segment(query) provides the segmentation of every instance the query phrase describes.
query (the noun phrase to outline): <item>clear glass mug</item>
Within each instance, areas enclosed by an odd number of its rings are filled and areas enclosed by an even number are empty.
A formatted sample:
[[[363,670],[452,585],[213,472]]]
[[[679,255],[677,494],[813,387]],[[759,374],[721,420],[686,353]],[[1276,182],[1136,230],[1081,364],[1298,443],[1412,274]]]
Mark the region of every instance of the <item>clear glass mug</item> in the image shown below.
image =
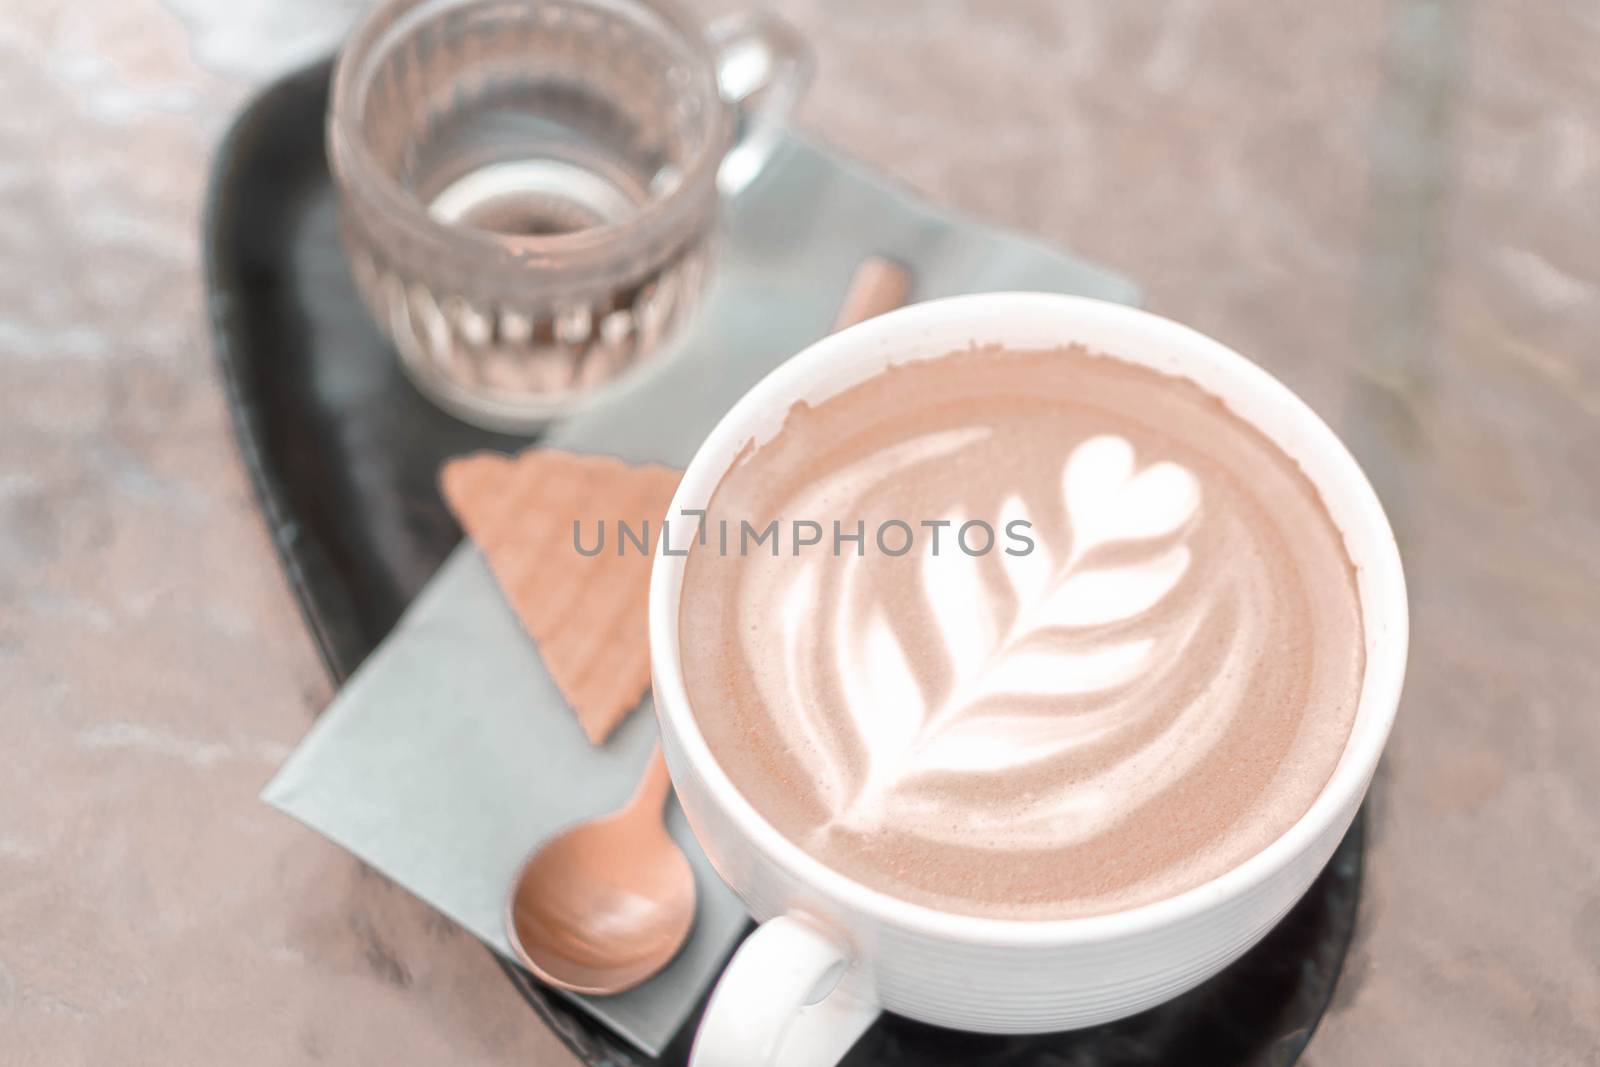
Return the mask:
[[[771,152],[779,127],[809,80],[810,58],[793,28],[762,11],[729,16],[704,27],[665,0],[396,0],[378,6],[356,29],[337,60],[327,123],[327,148],[339,198],[341,235],[361,297],[417,387],[452,414],[488,429],[531,431],[659,351],[692,313],[705,286],[720,202],[755,176]]]

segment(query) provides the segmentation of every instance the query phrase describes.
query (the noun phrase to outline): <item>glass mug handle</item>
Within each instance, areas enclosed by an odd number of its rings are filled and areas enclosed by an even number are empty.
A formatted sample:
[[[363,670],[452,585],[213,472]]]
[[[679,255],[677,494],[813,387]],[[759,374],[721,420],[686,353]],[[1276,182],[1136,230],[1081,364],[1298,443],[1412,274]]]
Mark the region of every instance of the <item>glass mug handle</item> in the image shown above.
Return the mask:
[[[689,1067],[835,1067],[881,1012],[877,1005],[840,987],[839,982],[850,962],[850,952],[807,920],[791,914],[768,920],[746,939],[726,967],[706,1010],[692,1049]]]
[[[812,56],[801,35],[789,24],[770,12],[755,9],[719,17],[706,26],[706,34],[714,53],[719,91],[736,116],[734,142],[719,168],[717,185],[724,196],[734,196],[752,181],[770,159],[784,122],[803,94],[812,74]]]

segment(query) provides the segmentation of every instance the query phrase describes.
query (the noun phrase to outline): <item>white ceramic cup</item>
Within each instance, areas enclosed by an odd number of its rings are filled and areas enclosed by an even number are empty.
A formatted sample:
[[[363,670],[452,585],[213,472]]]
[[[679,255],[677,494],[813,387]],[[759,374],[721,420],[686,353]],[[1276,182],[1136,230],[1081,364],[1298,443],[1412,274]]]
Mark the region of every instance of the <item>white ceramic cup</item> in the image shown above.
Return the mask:
[[[1366,642],[1366,663],[1356,718],[1343,755],[1325,788],[1298,822],[1258,854],[1210,882],[1156,903],[1102,916],[1050,921],[1003,920],[948,913],[904,901],[846,878],[782,837],[734,787],[703,739],[682,677],[678,625],[684,559],[658,552],[653,566],[649,621],[656,707],[668,766],[686,816],[711,862],[761,925],[736,952],[713,995],[695,1043],[691,1067],[831,1067],[884,1009],[940,1026],[992,1033],[1029,1033],[1085,1027],[1134,1014],[1190,989],[1245,953],[1292,907],[1326,864],[1358,810],[1383,750],[1400,698],[1408,639],[1407,602],[1399,554],[1381,504],[1350,453],[1310,408],[1265,371],[1221,344],[1177,323],[1125,306],[1057,294],[996,293],[931,301],[889,313],[818,341],[776,369],[742,398],[714,429],[688,467],[668,515],[703,507],[740,449],[773,436],[793,402],[823,400],[895,363],[939,356],[977,342],[1037,350],[1073,342],[1195,382],[1275,441],[1316,484],[1355,564]]]

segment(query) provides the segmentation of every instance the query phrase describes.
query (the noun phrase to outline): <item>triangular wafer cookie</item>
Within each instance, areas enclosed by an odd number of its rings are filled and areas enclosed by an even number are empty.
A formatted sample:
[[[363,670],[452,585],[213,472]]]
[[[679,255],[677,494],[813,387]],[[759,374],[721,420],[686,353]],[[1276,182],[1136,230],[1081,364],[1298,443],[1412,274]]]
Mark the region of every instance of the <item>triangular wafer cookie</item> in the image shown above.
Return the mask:
[[[636,466],[614,458],[532,448],[515,457],[486,452],[450,459],[441,470],[440,480],[445,499],[469,537],[480,547],[505,596],[536,643],[545,665],[592,743],[599,745],[639,702],[651,681],[646,617],[651,556],[628,543],[620,555],[618,521],[624,521],[637,533],[648,519],[650,538],[657,537],[682,472],[657,465]],[[574,546],[574,521],[580,522],[584,548],[593,549],[603,519],[605,526],[605,551],[587,557]]]

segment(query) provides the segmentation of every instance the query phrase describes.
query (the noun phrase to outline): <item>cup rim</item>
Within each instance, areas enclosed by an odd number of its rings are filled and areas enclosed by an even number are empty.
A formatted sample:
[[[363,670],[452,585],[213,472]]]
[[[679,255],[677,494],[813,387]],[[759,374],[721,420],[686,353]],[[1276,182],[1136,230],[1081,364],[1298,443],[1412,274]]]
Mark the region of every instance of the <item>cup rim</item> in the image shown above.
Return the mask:
[[[1073,323],[1112,321],[1167,346],[1185,349],[1185,362],[1217,365],[1243,389],[1281,405],[1333,469],[1332,476],[1312,481],[1325,495],[1336,490],[1349,506],[1350,519],[1339,528],[1348,540],[1352,527],[1364,527],[1374,551],[1359,567],[1373,569],[1373,587],[1384,595],[1374,612],[1384,623],[1384,639],[1367,656],[1355,720],[1336,769],[1306,812],[1282,834],[1248,859],[1198,886],[1146,905],[1098,915],[1050,919],[1001,918],[946,911],[902,899],[851,878],[802,850],[770,824],[737,789],[710,750],[693,714],[682,674],[678,620],[685,560],[658,543],[652,567],[648,625],[658,718],[691,769],[741,835],[798,882],[848,910],[889,925],[943,940],[1001,946],[1086,944],[1173,927],[1247,893],[1289,865],[1356,808],[1380,759],[1396,714],[1405,672],[1409,625],[1406,591],[1398,546],[1376,492],[1342,441],[1304,401],[1261,367],[1216,340],[1169,319],[1139,309],[1084,297],[1032,292],[1000,292],[942,298],[907,306],[814,342],[756,383],[719,421],[690,461],[667,514],[703,506],[730,464],[712,458],[739,455],[740,446],[761,438],[761,425],[804,395],[817,367],[845,362],[853,353],[894,348],[897,338],[942,330],[952,334],[947,352],[983,338],[983,323],[1018,317],[1062,323],[1060,344],[1072,343]]]
[[[547,257],[562,257],[563,270],[572,270],[575,255],[604,260],[621,244],[653,242],[717,193],[716,172],[729,148],[733,130],[731,108],[718,86],[716,61],[703,27],[672,0],[570,0],[628,16],[649,20],[680,37],[697,59],[696,81],[683,92],[700,92],[711,103],[706,140],[671,192],[647,201],[625,219],[567,233],[538,235],[497,234],[438,221],[379,164],[359,131],[371,69],[419,25],[453,9],[479,4],[487,0],[391,0],[370,8],[338,51],[333,70],[325,133],[330,166],[343,199],[351,196],[350,186],[357,182],[369,187],[387,224],[399,226],[413,239],[427,244],[467,250],[471,255],[510,256],[523,265],[538,265]]]

